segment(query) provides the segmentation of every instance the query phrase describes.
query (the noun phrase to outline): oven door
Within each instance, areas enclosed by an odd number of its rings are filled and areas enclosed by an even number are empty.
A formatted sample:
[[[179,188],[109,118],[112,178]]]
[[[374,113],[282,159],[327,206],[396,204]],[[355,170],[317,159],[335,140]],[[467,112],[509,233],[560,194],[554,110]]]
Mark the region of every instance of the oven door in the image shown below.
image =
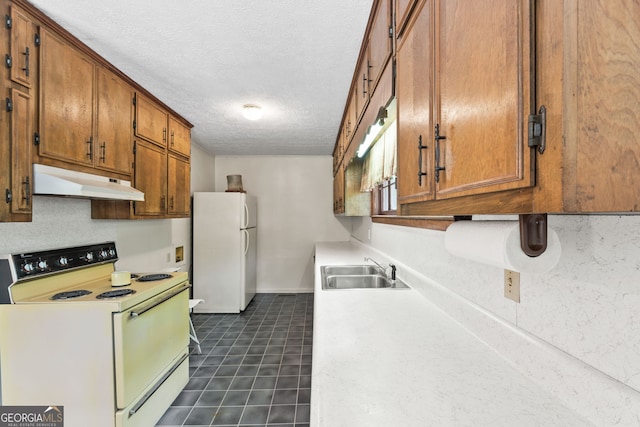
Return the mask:
[[[189,329],[188,290],[190,286],[186,281],[124,312],[114,314],[114,341],[116,397],[117,408],[122,409],[133,403],[147,389],[155,382],[162,381],[162,374],[167,371],[179,356],[187,351],[189,342]]]

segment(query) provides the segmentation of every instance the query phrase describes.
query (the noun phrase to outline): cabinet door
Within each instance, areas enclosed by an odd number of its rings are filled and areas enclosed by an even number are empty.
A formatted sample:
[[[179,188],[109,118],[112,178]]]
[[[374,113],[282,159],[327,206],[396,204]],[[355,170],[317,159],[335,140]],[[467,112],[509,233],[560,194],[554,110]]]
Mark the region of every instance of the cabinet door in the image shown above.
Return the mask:
[[[31,191],[32,191],[31,154],[31,149],[33,130],[32,123],[32,101],[30,96],[16,89],[12,89],[11,96],[13,107],[11,115],[11,213],[30,213],[32,204]]]
[[[355,112],[356,122],[360,119],[368,103],[370,95],[369,61],[368,54],[368,50],[366,50],[361,62],[360,62],[356,76],[355,87]]]
[[[78,164],[93,165],[93,137],[94,77],[95,67],[93,62],[71,46],[42,27],[41,31],[40,110],[40,136],[39,155]]]
[[[97,71],[97,109],[96,114],[97,128],[94,146],[95,158],[95,167],[102,169],[127,174],[131,174],[133,135],[132,127],[133,115],[133,89],[125,82],[106,69],[99,67]]]
[[[427,142],[434,145],[435,156],[440,161],[431,168],[436,173],[437,199],[532,186],[534,180],[532,156],[534,152],[528,147],[527,132],[527,117],[531,114],[530,71],[530,0],[484,0],[480,1],[440,0],[437,4],[437,26],[436,113],[435,124],[439,124],[442,140]],[[436,168],[445,168],[439,172],[439,183]]]
[[[433,2],[429,0],[418,3],[413,20],[408,24],[397,51],[397,122],[398,128],[397,151],[398,164],[397,171],[398,201],[402,203],[434,199],[433,156],[432,108],[433,96]]]
[[[344,171],[343,164],[340,162],[337,172],[334,177],[334,201],[333,206],[334,214],[340,214],[344,213],[345,206],[344,205]]]
[[[169,149],[185,156],[190,156],[190,129],[177,120],[173,117],[169,115]]]
[[[30,16],[25,13],[22,9],[12,4],[10,8],[11,25],[10,32],[11,36],[10,59],[11,63],[10,72],[10,76],[11,80],[24,86],[30,88],[37,72],[35,61],[37,54],[35,47],[35,38],[37,34],[37,29],[33,24]]]
[[[134,202],[134,211],[136,215],[162,215],[166,212],[167,196],[166,188],[167,184],[167,159],[165,150],[155,145],[139,140],[135,142],[135,161],[134,186],[145,194],[145,202]]]
[[[370,81],[370,88],[373,93],[387,62],[391,56],[392,48],[392,39],[390,34],[391,22],[391,13],[390,0],[381,0],[378,5],[374,20],[369,37],[369,66],[368,77]]]
[[[190,164],[188,160],[176,156],[172,154],[168,154],[168,193],[169,197],[168,204],[168,213],[172,215],[188,215],[190,210]]]
[[[416,0],[395,0],[396,33],[396,37],[402,37],[407,21],[416,2]]]
[[[166,111],[143,95],[139,93],[136,96],[136,111],[135,134],[140,137],[164,147],[167,145],[167,115]]]

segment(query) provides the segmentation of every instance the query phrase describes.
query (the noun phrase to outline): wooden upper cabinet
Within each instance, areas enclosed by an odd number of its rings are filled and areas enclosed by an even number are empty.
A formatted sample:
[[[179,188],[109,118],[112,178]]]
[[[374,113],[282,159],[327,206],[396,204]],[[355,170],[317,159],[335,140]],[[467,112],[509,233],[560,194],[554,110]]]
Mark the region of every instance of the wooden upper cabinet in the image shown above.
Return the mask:
[[[398,45],[397,56],[397,85],[396,89],[398,133],[397,138],[397,177],[398,199],[400,203],[433,199],[435,184],[433,170],[433,136],[432,113],[434,83],[433,82],[433,0],[419,2],[413,19],[407,25],[404,36]]]
[[[16,89],[11,89],[11,99],[12,103],[10,140],[11,148],[11,180],[9,201],[11,213],[16,214],[30,214],[32,209],[32,168],[31,153],[33,129],[32,96]]]
[[[532,186],[534,182],[533,159],[534,151],[528,147],[528,115],[532,113],[530,84],[531,74],[531,55],[530,0],[487,0],[481,1],[443,0],[436,2],[436,55],[434,127],[439,125],[439,140],[437,134],[428,143],[434,146],[434,172],[438,199]]]
[[[9,57],[5,59],[10,65],[10,76],[11,80],[24,86],[30,88],[34,80],[37,76],[37,69],[36,62],[38,53],[36,49],[39,41],[38,29],[34,24],[31,17],[26,12],[16,5],[10,5],[10,12],[9,21],[11,44]]]
[[[136,109],[135,134],[138,136],[163,147],[167,146],[168,131],[167,126],[167,113],[163,108],[140,93],[136,93]]]
[[[391,11],[391,0],[380,0],[377,5],[373,23],[370,31],[369,38],[368,78],[370,82],[370,90],[374,91],[385,67],[392,54]]]
[[[145,193],[145,202],[134,202],[134,212],[136,215],[155,216],[162,216],[166,213],[167,201],[167,159],[166,150],[154,144],[148,143],[144,141],[138,140],[135,143],[135,162],[134,187]]]
[[[68,162],[86,165],[93,165],[94,150],[93,141],[93,123],[94,88],[93,84],[95,65],[93,61],[48,30],[41,28],[40,67],[40,143],[38,147],[38,155]]]
[[[169,150],[180,154],[189,158],[191,145],[190,142],[190,128],[184,125],[173,116],[169,116],[168,123],[168,133],[169,137],[168,146]]]
[[[359,121],[366,108],[370,97],[370,84],[371,82],[369,74],[369,67],[368,50],[365,48],[365,55],[362,57],[356,72],[353,97],[354,97],[356,121]]]
[[[133,156],[132,152],[133,142],[133,88],[111,72],[99,66],[97,72],[97,113],[96,117],[97,127],[94,149],[97,168],[113,171],[130,175]]]
[[[412,12],[413,8],[417,2],[417,0],[395,0],[396,33],[396,37],[400,38],[403,34],[410,15]]]
[[[190,164],[188,160],[170,153],[167,158],[168,164],[167,170],[168,178],[168,200],[167,213],[170,215],[188,215],[190,211],[190,201],[191,197],[190,188]]]

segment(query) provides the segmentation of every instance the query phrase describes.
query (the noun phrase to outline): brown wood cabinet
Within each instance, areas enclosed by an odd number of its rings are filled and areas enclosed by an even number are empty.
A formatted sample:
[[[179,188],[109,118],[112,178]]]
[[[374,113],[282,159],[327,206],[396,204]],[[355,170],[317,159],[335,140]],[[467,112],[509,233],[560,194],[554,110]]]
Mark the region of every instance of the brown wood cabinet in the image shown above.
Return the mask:
[[[132,153],[133,131],[132,127],[133,113],[133,88],[121,79],[102,67],[97,67],[97,104],[96,117],[97,127],[94,148],[95,157],[94,161],[97,168],[129,175],[132,170]]]
[[[5,27],[10,31],[10,48],[5,57],[5,65],[10,69],[10,79],[15,82],[29,89],[37,77],[37,55],[38,57],[37,46],[39,43],[39,36],[37,27],[34,24],[31,16],[18,6],[11,4],[9,6],[9,13],[5,19]]]
[[[152,216],[161,216],[165,215],[167,208],[167,159],[166,150],[153,144],[138,139],[135,143],[135,161],[134,184],[136,188],[145,194],[145,202],[133,202],[133,210],[135,215]]]
[[[35,113],[35,93],[37,88],[39,29],[30,15],[21,8],[8,2],[3,2],[2,7],[5,12],[5,24],[0,38],[5,57],[2,79],[5,92],[3,106],[4,113],[0,122],[0,128],[4,134],[6,143],[0,146],[0,187],[4,201],[0,206],[0,221],[30,221],[32,210],[32,190],[33,186],[31,153],[34,135]]]
[[[135,131],[135,135],[160,146],[166,147],[167,143],[167,131],[168,133],[167,122],[168,117],[166,111],[156,103],[152,101],[142,94],[136,94],[135,104],[136,118],[134,125]]]
[[[169,115],[168,122],[168,134],[169,138],[168,145],[169,150],[187,157],[189,157],[191,148],[190,128],[184,125],[174,117]]]
[[[435,50],[434,121],[441,126],[440,159],[433,167],[444,167],[432,200],[405,199],[401,209],[404,215],[445,215],[527,213],[532,212],[565,213],[640,212],[640,180],[637,165],[640,161],[640,146],[637,142],[640,131],[640,52],[637,48],[640,38],[639,6],[635,1],[605,2],[538,0],[535,11],[529,9],[530,2],[485,1],[460,4],[455,1],[434,1]],[[527,122],[545,106],[545,149],[529,148]],[[399,94],[403,91],[403,65],[399,57],[398,66]],[[496,24],[492,28],[476,29],[473,22],[486,22],[490,19]],[[529,22],[535,22],[535,41],[529,44]],[[474,64],[475,71],[464,73],[456,71],[465,64]],[[457,34],[455,26],[465,29],[465,34]],[[526,51],[533,45],[532,56]],[[401,115],[398,127],[404,126]],[[490,16],[482,14],[491,9]]]
[[[453,1],[421,1],[399,44],[397,59],[399,162],[398,189],[400,204],[418,200],[443,199],[530,186],[534,185],[533,162],[534,151],[528,147],[527,119],[533,107],[530,86],[530,39],[531,35],[529,1],[489,0],[474,2]],[[481,22],[493,22],[488,28]]]
[[[181,215],[188,216],[190,212],[190,203],[191,199],[190,184],[190,162],[185,158],[169,153],[167,158],[168,196],[167,214],[172,215]]]
[[[92,166],[94,162],[94,144],[93,137],[94,115],[94,86],[95,64],[92,59],[70,45],[63,39],[48,29],[42,28],[40,53],[41,57],[40,88],[40,141],[37,148],[39,156],[81,165]]]
[[[41,33],[40,138],[37,154],[41,157],[117,173],[127,176],[131,174],[132,140],[133,87],[105,68],[99,65],[91,58],[51,31],[43,29]]]
[[[433,0],[420,1],[413,18],[407,25],[404,35],[398,43],[396,56],[397,70],[397,84],[396,88],[398,133],[397,138],[397,164],[398,202],[403,203],[414,201],[430,200],[434,198],[435,181],[432,177],[433,165],[433,116],[432,112],[433,98],[433,18]]]
[[[404,32],[406,25],[415,5],[417,2],[417,0],[395,0],[395,19],[396,37],[401,38]]]

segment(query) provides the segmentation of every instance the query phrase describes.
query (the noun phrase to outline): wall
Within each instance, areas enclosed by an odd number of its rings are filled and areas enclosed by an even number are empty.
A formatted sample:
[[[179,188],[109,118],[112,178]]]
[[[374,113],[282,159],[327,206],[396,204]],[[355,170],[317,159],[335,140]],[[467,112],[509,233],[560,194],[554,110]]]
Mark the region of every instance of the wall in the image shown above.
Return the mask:
[[[227,184],[226,175],[241,174],[244,190],[258,197],[258,293],[313,291],[313,253],[315,241],[347,240],[350,235],[350,221],[335,218],[332,211],[333,196],[332,191],[332,158],[328,156],[215,156],[215,173],[216,191],[225,191]]]
[[[503,297],[503,270],[450,256],[444,248],[444,232],[376,224],[372,224],[369,218],[354,219],[353,237],[381,251],[483,308],[629,386],[640,391],[640,271],[640,216],[568,216],[549,216],[549,224],[559,235],[562,245],[562,256],[559,264],[547,274],[521,274],[521,303],[517,304]],[[366,239],[371,228],[371,240]]]

